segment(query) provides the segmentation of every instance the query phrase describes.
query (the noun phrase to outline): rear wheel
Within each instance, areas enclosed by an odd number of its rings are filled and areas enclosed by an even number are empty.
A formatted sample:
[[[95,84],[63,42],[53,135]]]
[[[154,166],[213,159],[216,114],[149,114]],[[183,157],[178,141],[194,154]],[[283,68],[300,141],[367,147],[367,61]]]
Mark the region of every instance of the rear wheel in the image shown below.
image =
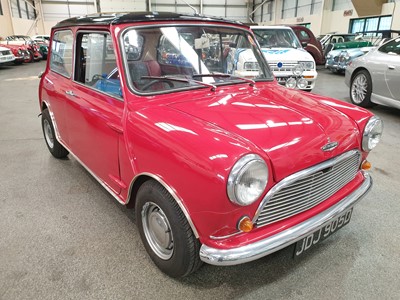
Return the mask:
[[[33,62],[34,58],[34,55],[32,51],[28,51],[29,55],[29,59],[28,57],[24,62],[26,63],[30,63]]]
[[[161,270],[168,275],[175,278],[185,276],[197,270],[202,264],[199,254],[200,244],[198,240],[195,236],[185,216],[174,198],[157,182],[153,180],[149,180],[140,187],[137,195],[136,204],[136,218],[139,231],[144,245],[150,257],[157,266]]]
[[[371,102],[372,86],[372,81],[369,73],[365,69],[357,72],[354,76],[351,81],[350,90],[350,98],[353,104],[366,108],[374,106],[374,102]]]
[[[54,157],[59,158],[65,158],[69,153],[57,140],[55,136],[55,133],[51,118],[48,109],[44,109],[42,113],[42,128],[46,144],[50,152]]]

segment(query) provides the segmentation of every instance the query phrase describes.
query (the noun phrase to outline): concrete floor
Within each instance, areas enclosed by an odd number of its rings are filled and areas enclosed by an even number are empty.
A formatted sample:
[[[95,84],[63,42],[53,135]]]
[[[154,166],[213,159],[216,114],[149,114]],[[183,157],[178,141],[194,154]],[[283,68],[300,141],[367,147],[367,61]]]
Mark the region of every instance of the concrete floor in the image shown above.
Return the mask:
[[[65,160],[54,159],[47,150],[41,132],[37,94],[38,81],[37,75],[45,66],[45,62],[0,68],[0,299],[193,299],[400,299],[400,190],[400,164],[397,155],[400,148],[400,110],[376,106],[373,111],[385,121],[384,141],[368,156],[373,165],[372,173],[375,184],[371,192],[356,206],[351,223],[300,259],[291,260],[292,248],[288,248],[257,261],[238,266],[220,267],[205,265],[195,274],[182,280],[174,280],[162,274],[152,263],[146,254],[133,219],[133,212],[120,205],[72,158]],[[314,92],[348,101],[348,89],[344,83],[344,77],[321,69]]]

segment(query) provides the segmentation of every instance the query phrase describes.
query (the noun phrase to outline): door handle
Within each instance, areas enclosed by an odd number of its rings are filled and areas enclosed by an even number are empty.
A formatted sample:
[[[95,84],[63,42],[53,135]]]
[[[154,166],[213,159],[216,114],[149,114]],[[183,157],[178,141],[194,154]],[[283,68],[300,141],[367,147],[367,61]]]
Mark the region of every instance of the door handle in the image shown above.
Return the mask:
[[[71,96],[76,97],[76,93],[75,95],[73,91],[65,91],[65,94]]]
[[[390,70],[395,70],[395,66],[391,65],[389,65],[388,68]]]

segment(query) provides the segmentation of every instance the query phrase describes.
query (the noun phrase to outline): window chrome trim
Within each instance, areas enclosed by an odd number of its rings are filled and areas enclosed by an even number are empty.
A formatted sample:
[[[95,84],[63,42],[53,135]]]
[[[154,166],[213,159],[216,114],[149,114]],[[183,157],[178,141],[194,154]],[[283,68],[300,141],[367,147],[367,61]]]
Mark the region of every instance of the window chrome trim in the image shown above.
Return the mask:
[[[304,177],[333,166],[339,162],[348,158],[358,153],[360,158],[359,166],[361,162],[361,154],[359,150],[351,150],[340,155],[319,164],[311,167],[307,169],[302,170],[289,176],[278,182],[275,186],[270,189],[263,199],[258,207],[254,216],[252,222],[255,223],[261,213],[263,208],[276,193],[286,186],[291,184],[296,181]]]

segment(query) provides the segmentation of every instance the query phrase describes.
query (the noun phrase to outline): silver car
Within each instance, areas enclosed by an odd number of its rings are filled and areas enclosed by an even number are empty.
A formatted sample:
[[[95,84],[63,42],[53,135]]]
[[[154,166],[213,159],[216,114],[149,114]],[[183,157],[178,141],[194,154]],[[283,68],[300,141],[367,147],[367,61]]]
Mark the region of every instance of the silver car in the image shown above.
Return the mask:
[[[354,60],[347,66],[345,74],[345,84],[350,87],[350,98],[353,103],[362,107],[370,107],[376,104],[380,104],[393,107],[400,109],[400,37],[397,37],[364,55]]]

